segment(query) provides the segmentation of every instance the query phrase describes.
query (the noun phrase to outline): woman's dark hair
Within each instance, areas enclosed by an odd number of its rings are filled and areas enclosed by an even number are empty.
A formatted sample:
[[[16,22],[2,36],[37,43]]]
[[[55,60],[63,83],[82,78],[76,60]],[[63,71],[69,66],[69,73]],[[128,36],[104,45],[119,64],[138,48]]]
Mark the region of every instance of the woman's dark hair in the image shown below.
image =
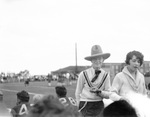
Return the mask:
[[[103,111],[103,117],[137,117],[137,115],[135,109],[136,108],[134,108],[125,100],[118,100],[120,101],[116,101],[107,106]]]
[[[139,58],[140,66],[144,63],[143,62],[144,57],[142,53],[138,51],[133,51],[129,52],[126,56],[126,58],[125,62],[128,66],[130,63],[129,64],[130,58],[131,60],[134,55],[137,57],[138,60]]]

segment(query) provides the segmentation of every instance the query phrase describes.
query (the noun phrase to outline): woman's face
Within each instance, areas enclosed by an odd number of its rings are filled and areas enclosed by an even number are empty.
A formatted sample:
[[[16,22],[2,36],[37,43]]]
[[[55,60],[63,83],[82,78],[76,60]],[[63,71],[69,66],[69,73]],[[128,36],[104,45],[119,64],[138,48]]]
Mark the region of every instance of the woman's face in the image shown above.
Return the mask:
[[[138,59],[137,58],[134,54],[132,58],[132,59],[129,60],[129,62],[128,69],[132,72],[138,71],[136,70],[139,69],[140,65],[140,60]]]
[[[92,62],[92,67],[96,70],[100,69],[104,60],[102,57],[100,58],[93,58],[91,62]]]

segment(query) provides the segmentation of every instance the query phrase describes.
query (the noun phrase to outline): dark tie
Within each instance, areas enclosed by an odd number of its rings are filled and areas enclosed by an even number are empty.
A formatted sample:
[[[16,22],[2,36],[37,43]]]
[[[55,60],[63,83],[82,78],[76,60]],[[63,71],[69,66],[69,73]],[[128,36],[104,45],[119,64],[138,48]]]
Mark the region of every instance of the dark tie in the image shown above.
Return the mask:
[[[101,72],[100,70],[95,70],[95,75],[93,79],[92,78],[91,82],[94,82],[98,77]]]

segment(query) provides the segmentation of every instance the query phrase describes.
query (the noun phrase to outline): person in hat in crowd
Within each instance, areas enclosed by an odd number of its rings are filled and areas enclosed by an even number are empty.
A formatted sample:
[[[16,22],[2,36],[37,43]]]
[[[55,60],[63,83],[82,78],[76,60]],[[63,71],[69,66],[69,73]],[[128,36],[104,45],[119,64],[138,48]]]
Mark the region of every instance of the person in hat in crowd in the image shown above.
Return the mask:
[[[52,74],[48,74],[47,76],[48,86],[50,87],[51,86],[52,78]]]
[[[88,56],[84,58],[92,63],[91,67],[81,72],[79,75],[76,88],[75,94],[78,108],[79,108],[79,112],[81,112],[83,116],[87,116],[91,117],[100,116],[102,109],[103,111],[104,105],[103,98],[109,98],[111,85],[110,82],[110,77],[108,73],[103,69],[101,68],[104,61],[105,60],[110,57],[110,53],[103,53],[102,49],[101,49],[100,45],[93,45],[91,49],[91,56]]]
[[[25,87],[28,86],[29,86],[30,79],[28,78],[26,79],[25,79],[24,83]]]
[[[14,117],[22,117],[26,116],[31,108],[31,106],[29,102],[30,97],[28,92],[24,90],[23,90],[17,93],[17,101],[16,106],[15,106],[11,109],[11,113],[13,116]]]
[[[43,100],[41,100],[34,105],[33,106],[29,112],[29,114],[25,117],[81,117],[81,114],[77,111],[79,110],[73,111],[72,110],[70,107],[66,107],[60,102],[58,98],[50,94],[49,95],[45,95],[42,99]]]
[[[132,92],[139,93],[145,95],[147,94],[147,90],[146,88],[144,75],[140,72],[140,68],[143,63],[144,56],[143,55],[141,52],[137,51],[133,50],[135,51],[132,51],[128,53],[127,53],[125,62],[126,64],[126,65],[120,73],[116,74],[116,75],[112,83],[112,90],[110,91],[114,92],[109,96],[111,100],[115,101],[121,99],[121,98],[125,98],[128,93]]]
[[[138,117],[135,109],[130,103],[125,100],[117,100],[119,101],[115,101],[106,107],[104,109],[102,113],[102,117]]]
[[[55,89],[57,96],[58,97],[60,102],[65,106],[67,106],[71,105],[76,108],[77,108],[77,106],[76,102],[73,97],[68,97],[67,94],[67,90],[65,86],[56,86]]]
[[[57,86],[64,86],[65,84],[65,76],[64,78],[63,74],[59,73],[58,75]]]
[[[0,91],[0,102],[4,101],[3,100],[3,93],[4,92]]]

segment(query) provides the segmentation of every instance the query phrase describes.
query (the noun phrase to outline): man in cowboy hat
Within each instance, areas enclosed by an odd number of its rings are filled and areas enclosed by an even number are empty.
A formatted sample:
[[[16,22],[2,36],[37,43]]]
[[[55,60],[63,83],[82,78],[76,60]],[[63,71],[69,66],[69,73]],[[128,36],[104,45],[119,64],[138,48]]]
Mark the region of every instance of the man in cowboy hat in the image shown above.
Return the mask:
[[[108,73],[104,71],[101,67],[104,60],[110,57],[110,53],[103,53],[101,47],[98,45],[93,45],[91,51],[91,56],[89,56],[85,57],[86,60],[91,61],[92,64],[91,67],[85,70],[80,73],[78,79],[75,94],[77,103],[79,110],[82,114],[82,115],[87,117],[88,116],[92,117],[93,116],[99,116],[104,107],[103,99],[105,98],[109,98],[110,90],[110,77]]]

